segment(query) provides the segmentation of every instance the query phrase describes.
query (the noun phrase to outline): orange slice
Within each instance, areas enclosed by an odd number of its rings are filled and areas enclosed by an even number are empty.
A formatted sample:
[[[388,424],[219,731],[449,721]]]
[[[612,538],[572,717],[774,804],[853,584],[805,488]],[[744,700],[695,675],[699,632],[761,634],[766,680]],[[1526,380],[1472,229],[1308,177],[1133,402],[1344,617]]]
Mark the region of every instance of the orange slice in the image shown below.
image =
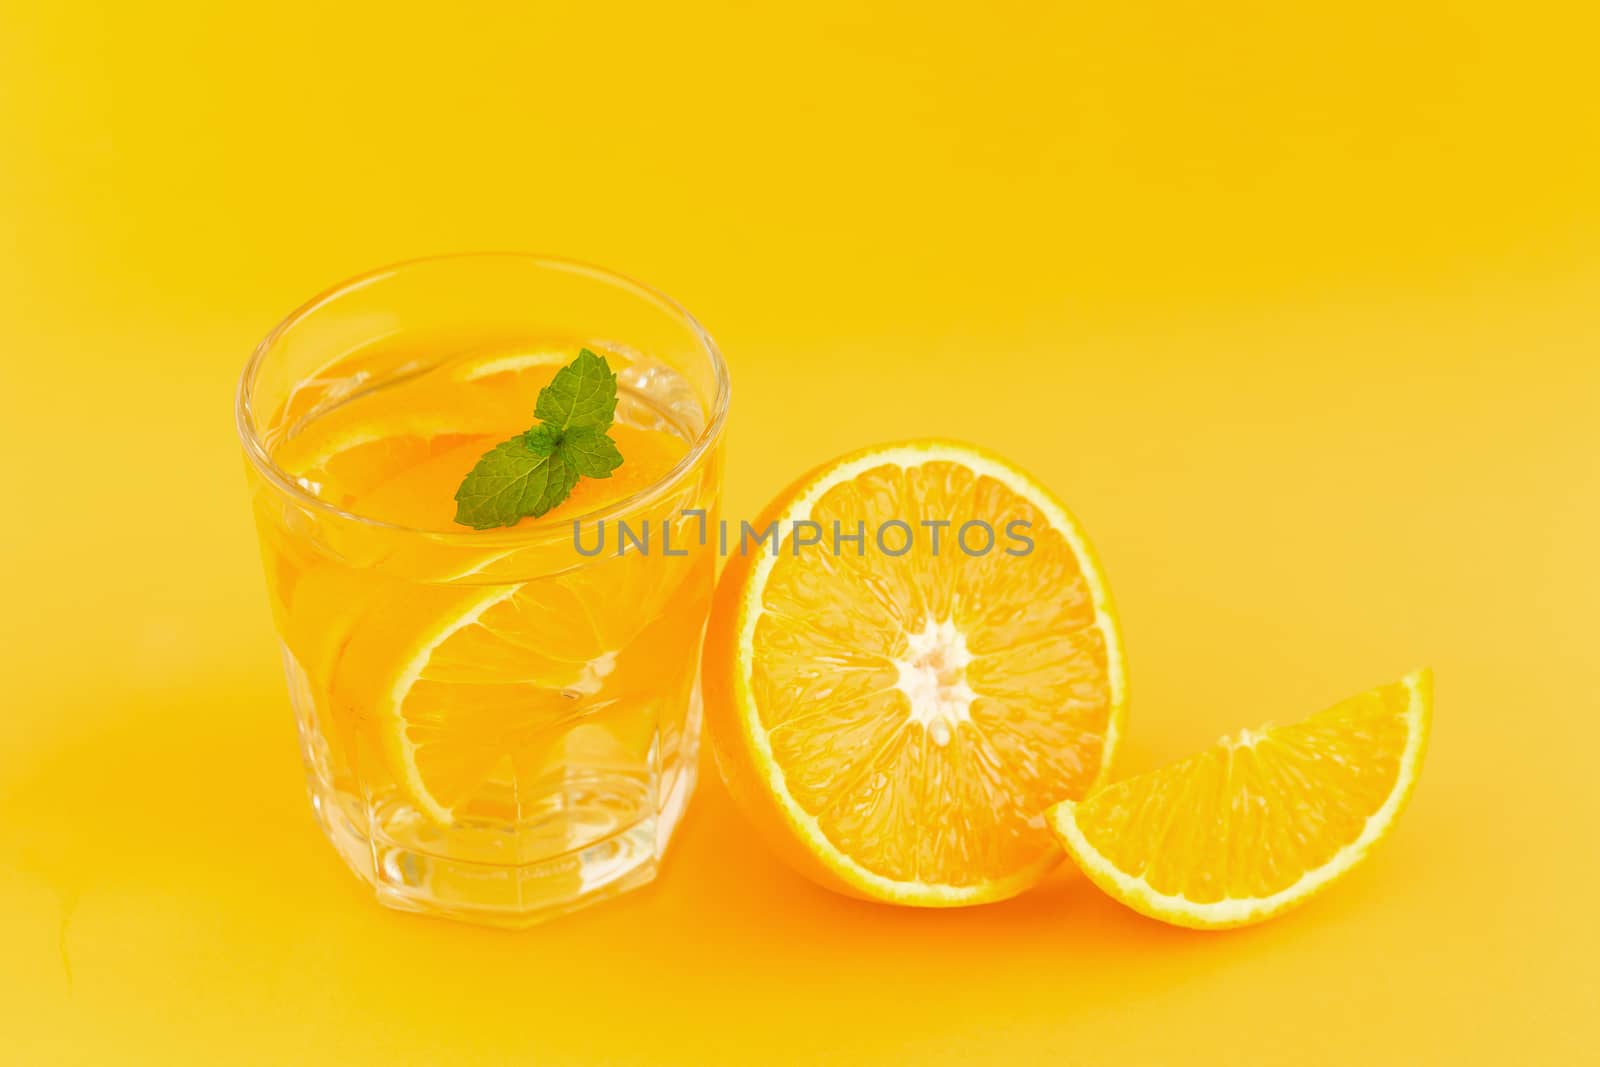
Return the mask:
[[[629,709],[620,696],[618,671],[625,666],[628,685],[674,673],[650,656],[691,655],[699,620],[683,619],[686,560],[642,554],[579,557],[563,542],[558,546],[565,571],[535,580],[495,585],[403,583],[363,607],[339,653],[334,681],[344,705],[361,709],[374,725],[387,762],[418,807],[439,822],[449,822],[493,773],[503,780],[527,781],[549,748],[581,718],[613,733],[629,750],[641,724],[648,734],[649,715]],[[483,450],[470,443],[395,476],[357,503],[359,513],[422,528],[449,529],[455,487]],[[582,479],[570,497],[545,517],[546,521],[607,505],[654,483],[680,459],[688,444],[665,433],[618,425],[610,428],[627,458],[610,479]],[[664,637],[632,647],[636,635],[662,619],[674,630],[688,633],[687,641]]]
[[[367,608],[342,651],[334,676],[335,698],[345,707],[359,708],[396,779],[420,808],[439,823],[449,823],[492,776],[505,781],[530,782],[553,745],[580,722],[601,727],[641,760],[645,754],[634,733],[647,737],[652,721],[640,695],[616,684],[669,673],[653,656],[683,653],[678,643],[634,641],[658,616],[682,610],[672,596],[682,573],[656,565],[656,559],[632,556],[610,559],[554,577],[507,586],[413,585]]]
[[[1050,812],[1051,824],[1073,859],[1098,886],[1127,906],[1162,921],[1195,928],[1223,928],[1257,923],[1296,906],[1353,870],[1394,827],[1416,783],[1426,747],[1432,711],[1432,673],[1421,670],[1396,683],[1365,692],[1293,725],[1247,730],[1194,757],[1108,787],[1081,802],[1066,801]]]
[[[478,356],[457,361],[449,365],[448,374],[453,380],[477,382],[514,383],[530,369],[539,368],[545,370],[541,380],[546,380],[560,368],[570,362],[580,346],[560,346],[552,346],[526,351],[506,351],[495,349]]]
[[[383,671],[370,671],[363,686],[387,761],[415,802],[438,822],[449,823],[453,813],[504,760],[511,765],[510,778],[524,778],[547,742],[553,740],[564,717],[584,697],[594,695],[614,668],[616,650],[627,635],[603,632],[586,622],[575,592],[559,581],[544,588],[432,589],[413,594],[406,613],[367,621],[346,652],[342,680],[347,685],[360,678],[374,652],[384,653]]]
[[[455,491],[483,454],[507,436],[460,436],[457,443],[384,480],[372,491],[352,497],[348,507],[362,516],[417,529],[457,532],[467,529],[455,523]],[[548,523],[583,515],[650,487],[680,460],[688,447],[682,439],[665,432],[615,424],[607,430],[625,459],[608,478],[582,478],[566,499],[539,519],[525,518],[523,524]]]
[[[832,889],[877,900],[932,906],[972,904],[1012,896],[1038,881],[1061,857],[1042,812],[1063,799],[1083,796],[1101,779],[1121,731],[1125,706],[1124,668],[1106,583],[1079,526],[1055,497],[1012,464],[968,446],[939,440],[874,447],[831,462],[804,477],[771,504],[754,529],[775,521],[785,540],[779,555],[764,547],[733,557],[719,586],[708,631],[704,673],[708,718],[719,763],[737,801],[795,867]],[[795,532],[809,540],[808,520],[824,529],[824,543],[791,552]],[[863,550],[830,541],[835,521],[846,535],[865,529]],[[980,527],[969,530],[965,550],[957,538],[966,523],[986,523],[996,539],[986,552]],[[948,521],[937,555],[926,522]]]
[[[274,450],[275,461],[315,493],[345,509],[393,476],[489,437],[499,440],[528,428],[538,391],[571,356],[546,348],[529,351],[495,350],[450,361],[442,366],[352,397],[309,421]]]

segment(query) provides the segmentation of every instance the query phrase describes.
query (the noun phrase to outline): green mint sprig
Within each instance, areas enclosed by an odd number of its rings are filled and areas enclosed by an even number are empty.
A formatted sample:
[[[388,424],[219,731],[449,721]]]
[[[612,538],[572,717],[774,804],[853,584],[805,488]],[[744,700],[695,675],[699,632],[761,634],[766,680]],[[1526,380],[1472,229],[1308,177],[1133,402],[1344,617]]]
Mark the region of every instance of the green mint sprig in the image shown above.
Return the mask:
[[[480,530],[514,525],[526,516],[540,517],[566,499],[580,478],[607,478],[624,460],[607,431],[613,423],[617,399],[617,379],[604,358],[584,348],[573,362],[558,371],[549,385],[540,390],[535,406],[536,426],[488,450],[463,480],[454,497],[458,506],[454,522]]]

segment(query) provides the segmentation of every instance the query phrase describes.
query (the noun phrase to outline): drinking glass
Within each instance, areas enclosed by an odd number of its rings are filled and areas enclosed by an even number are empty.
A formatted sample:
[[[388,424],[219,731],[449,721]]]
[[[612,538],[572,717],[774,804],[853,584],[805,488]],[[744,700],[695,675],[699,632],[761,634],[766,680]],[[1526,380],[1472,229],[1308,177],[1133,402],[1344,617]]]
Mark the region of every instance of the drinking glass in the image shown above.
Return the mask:
[[[239,383],[236,414],[271,602],[313,810],[338,855],[389,907],[515,927],[639,886],[653,878],[695,785],[700,729],[699,655],[715,574],[711,537],[717,518],[729,381],[723,358],[705,330],[678,304],[649,288],[591,266],[524,255],[462,255],[414,261],[357,278],[313,299],[266,336],[247,363]],[[581,349],[603,355],[619,379],[618,424],[672,435],[682,456],[652,479],[584,513],[485,531],[411,524],[363,512],[363,501],[431,492],[425,475],[452,449],[471,448],[485,413],[524,400],[509,391]]]

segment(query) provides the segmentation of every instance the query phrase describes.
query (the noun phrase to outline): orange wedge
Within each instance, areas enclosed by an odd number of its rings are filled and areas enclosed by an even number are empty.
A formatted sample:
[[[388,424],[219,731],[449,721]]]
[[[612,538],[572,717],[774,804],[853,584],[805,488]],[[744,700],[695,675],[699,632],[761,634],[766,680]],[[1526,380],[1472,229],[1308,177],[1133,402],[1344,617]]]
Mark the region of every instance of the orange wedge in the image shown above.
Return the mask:
[[[1136,911],[1173,924],[1208,930],[1257,923],[1304,902],[1352,870],[1392,831],[1416,783],[1427,744],[1432,711],[1432,673],[1421,670],[1398,682],[1358,695],[1296,724],[1244,731],[1191,758],[1110,786],[1080,802],[1066,801],[1050,812],[1051,825],[1076,863],[1100,888]]]
[[[795,867],[831,889],[870,899],[931,907],[971,904],[1006,898],[1032,885],[1062,858],[1042,814],[1061,800],[1084,796],[1101,780],[1122,727],[1125,706],[1124,665],[1106,583],[1081,530],[1060,502],[1027,474],[991,454],[955,442],[919,441],[869,448],[817,468],[777,498],[753,528],[776,521],[785,544],[776,556],[765,546],[733,557],[719,586],[708,630],[704,676],[708,720],[719,764],[736,800]],[[981,528],[958,544],[960,526],[987,523],[997,541],[984,553]],[[797,532],[809,540],[809,521],[824,529],[824,543],[791,551]],[[862,551],[831,541],[834,524],[847,535],[866,530]],[[939,553],[932,552],[930,522],[948,521]],[[1031,541],[1031,552],[1005,534],[1020,529]]]

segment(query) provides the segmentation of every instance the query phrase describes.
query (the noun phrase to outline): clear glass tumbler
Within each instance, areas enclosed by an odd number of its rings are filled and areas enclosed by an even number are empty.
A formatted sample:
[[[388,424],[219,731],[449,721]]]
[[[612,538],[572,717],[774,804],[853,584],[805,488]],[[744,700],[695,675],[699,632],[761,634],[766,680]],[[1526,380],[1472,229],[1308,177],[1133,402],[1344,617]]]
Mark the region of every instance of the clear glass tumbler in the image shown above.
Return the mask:
[[[516,255],[466,255],[410,262],[355,279],[298,309],[259,345],[239,381],[237,415],[274,616],[315,814],[339,855],[387,906],[491,924],[521,926],[645,883],[652,878],[695,784],[700,726],[699,654],[715,573],[710,531],[716,524],[729,384],[724,360],[700,324],[669,298],[614,274],[574,263]],[[603,356],[619,378],[616,430],[625,460],[611,480],[581,483],[558,513],[504,528],[476,532],[447,521],[461,473],[486,446],[532,426],[536,390],[583,347]]]

